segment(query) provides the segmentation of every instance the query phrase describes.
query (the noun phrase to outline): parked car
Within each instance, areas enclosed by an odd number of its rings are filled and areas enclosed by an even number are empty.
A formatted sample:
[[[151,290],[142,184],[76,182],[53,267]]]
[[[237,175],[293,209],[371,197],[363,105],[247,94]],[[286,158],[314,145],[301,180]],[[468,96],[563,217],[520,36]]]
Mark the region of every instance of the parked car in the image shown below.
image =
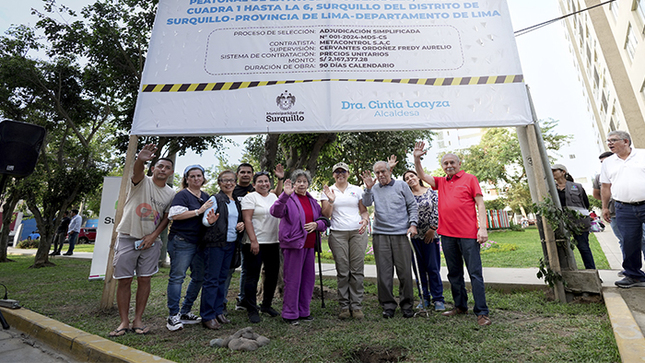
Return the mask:
[[[82,227],[79,233],[78,239],[79,243],[85,244],[87,243],[91,243],[95,242],[96,238],[96,228],[94,227]]]

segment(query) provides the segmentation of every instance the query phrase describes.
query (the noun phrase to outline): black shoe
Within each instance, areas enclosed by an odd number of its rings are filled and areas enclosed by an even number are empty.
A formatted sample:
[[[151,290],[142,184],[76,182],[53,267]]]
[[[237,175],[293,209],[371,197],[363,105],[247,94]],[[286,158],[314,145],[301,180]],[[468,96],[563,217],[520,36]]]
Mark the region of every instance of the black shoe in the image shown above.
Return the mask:
[[[260,311],[269,315],[272,317],[275,317],[280,315],[280,313],[278,312],[273,308],[271,306],[267,307],[262,306],[260,309]]]
[[[385,319],[393,318],[394,316],[394,310],[390,309],[385,309],[382,314]]]
[[[231,323],[231,319],[230,321],[224,314],[221,314],[216,316],[216,320],[221,324],[227,324]]]
[[[645,281],[640,281],[628,276],[627,276],[622,279],[615,282],[615,285],[622,288],[641,287],[645,287]]]
[[[73,255],[73,253],[71,252],[67,252],[64,254],[62,255],[69,256]]]
[[[310,322],[315,320],[316,319],[312,316],[310,315],[306,317],[300,317],[299,320],[301,321]]]
[[[414,311],[411,309],[403,309],[402,313],[404,318],[410,318],[414,317]]]
[[[288,324],[293,325],[299,325],[299,323],[298,319],[291,319],[283,318],[283,321]]]
[[[248,313],[248,317],[250,322],[253,323],[257,323],[261,322],[261,319],[257,310],[249,310]]]

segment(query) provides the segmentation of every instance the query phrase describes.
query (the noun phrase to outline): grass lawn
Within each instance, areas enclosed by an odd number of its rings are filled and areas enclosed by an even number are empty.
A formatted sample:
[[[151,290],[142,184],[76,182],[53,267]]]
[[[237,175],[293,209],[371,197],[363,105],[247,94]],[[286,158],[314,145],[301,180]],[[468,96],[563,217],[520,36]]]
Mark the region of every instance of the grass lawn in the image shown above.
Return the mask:
[[[508,230],[496,231],[489,231],[489,239],[496,242],[492,247],[486,250],[482,250],[481,255],[483,267],[530,268],[539,266],[539,259],[543,257],[542,248],[537,228],[533,227],[520,231],[512,231]],[[590,245],[597,269],[610,269],[609,264],[594,234],[590,233]],[[324,262],[333,263],[332,256],[327,243],[327,238],[323,238],[323,251],[328,251],[324,255],[328,257]],[[574,249],[574,254],[579,268],[584,268],[579,252]],[[366,260],[366,264],[374,264],[373,256],[368,254]],[[445,266],[445,260],[442,253],[442,265]],[[370,244],[367,249],[370,250]]]
[[[599,303],[565,304],[548,301],[543,292],[521,292],[506,294],[488,290],[487,295],[493,325],[480,329],[473,314],[448,318],[432,313],[427,317],[403,319],[398,310],[394,319],[384,320],[377,302],[375,285],[367,283],[364,305],[366,320],[341,321],[336,318],[338,306],[334,299],[335,279],[324,280],[330,292],[326,295],[327,307],[322,310],[319,298],[314,298],[311,305],[315,321],[295,326],[286,325],[278,318],[269,318],[264,314],[262,323],[253,325],[255,331],[271,339],[271,344],[254,352],[236,352],[209,347],[209,341],[214,338],[221,338],[249,325],[245,312],[235,311],[229,302],[230,317],[234,322],[219,331],[209,331],[198,325],[188,326],[182,331],[170,332],[165,328],[168,269],[162,269],[152,280],[152,291],[144,319],[152,332],[144,337],[130,333],[114,341],[178,362],[349,362],[375,361],[455,362],[616,362],[620,359],[605,306]],[[55,267],[28,269],[34,258],[29,256],[10,256],[16,261],[0,265],[0,282],[9,288],[9,298],[16,299],[25,307],[88,332],[105,337],[119,324],[116,308],[106,312],[98,310],[104,282],[88,280],[90,261],[70,259],[54,259]],[[237,292],[238,282],[236,273],[229,296],[230,302]],[[281,301],[278,297],[273,305],[280,311]],[[453,301],[449,291],[444,291],[447,302]]]
[[[489,231],[489,240],[495,241],[491,248],[486,249],[481,252],[482,263],[483,267],[529,268],[538,267],[539,263],[539,259],[543,257],[543,254],[538,231],[534,226],[521,231],[512,231],[508,230],[496,231]],[[594,234],[590,233],[590,246],[598,269],[610,269],[609,264]],[[327,242],[327,237],[323,237],[323,257],[322,262],[327,263],[334,263],[333,258]],[[94,244],[78,244],[74,247],[76,252],[93,252]],[[370,236],[366,257],[366,264],[374,264],[374,258],[373,253],[369,252],[371,249],[371,238]],[[579,252],[574,249],[574,255],[579,268],[584,268]],[[445,260],[442,253],[442,265],[445,266]],[[64,253],[67,249],[67,243],[63,248]]]

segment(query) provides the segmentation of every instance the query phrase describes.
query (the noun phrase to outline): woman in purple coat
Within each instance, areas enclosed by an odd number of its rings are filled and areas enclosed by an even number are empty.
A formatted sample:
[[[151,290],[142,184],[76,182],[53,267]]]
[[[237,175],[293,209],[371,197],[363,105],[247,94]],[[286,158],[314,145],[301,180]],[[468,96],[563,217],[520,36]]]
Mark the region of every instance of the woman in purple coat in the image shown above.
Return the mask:
[[[316,243],[317,231],[323,231],[327,228],[325,222],[318,219],[322,216],[321,208],[316,200],[306,191],[311,183],[311,176],[309,172],[302,170],[296,170],[292,173],[291,178],[284,183],[284,191],[270,209],[271,215],[281,219],[279,227],[279,240],[284,259],[283,269],[284,283],[284,293],[282,315],[284,321],[293,325],[297,325],[299,320],[310,321],[314,319],[310,315],[310,303],[312,298],[315,281],[314,248]]]

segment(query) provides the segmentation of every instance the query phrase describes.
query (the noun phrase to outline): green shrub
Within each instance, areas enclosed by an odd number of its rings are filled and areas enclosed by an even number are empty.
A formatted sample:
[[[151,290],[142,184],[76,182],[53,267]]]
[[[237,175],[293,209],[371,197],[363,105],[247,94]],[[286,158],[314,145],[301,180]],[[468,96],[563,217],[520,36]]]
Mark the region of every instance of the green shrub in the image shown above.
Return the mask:
[[[518,250],[518,246],[515,244],[492,244],[489,248],[485,249],[482,249],[481,254],[487,253],[506,252],[508,252],[514,251]]]
[[[31,240],[29,239],[25,239],[27,240],[20,241],[16,247],[22,249],[29,249],[38,248],[39,243],[40,239]]]

